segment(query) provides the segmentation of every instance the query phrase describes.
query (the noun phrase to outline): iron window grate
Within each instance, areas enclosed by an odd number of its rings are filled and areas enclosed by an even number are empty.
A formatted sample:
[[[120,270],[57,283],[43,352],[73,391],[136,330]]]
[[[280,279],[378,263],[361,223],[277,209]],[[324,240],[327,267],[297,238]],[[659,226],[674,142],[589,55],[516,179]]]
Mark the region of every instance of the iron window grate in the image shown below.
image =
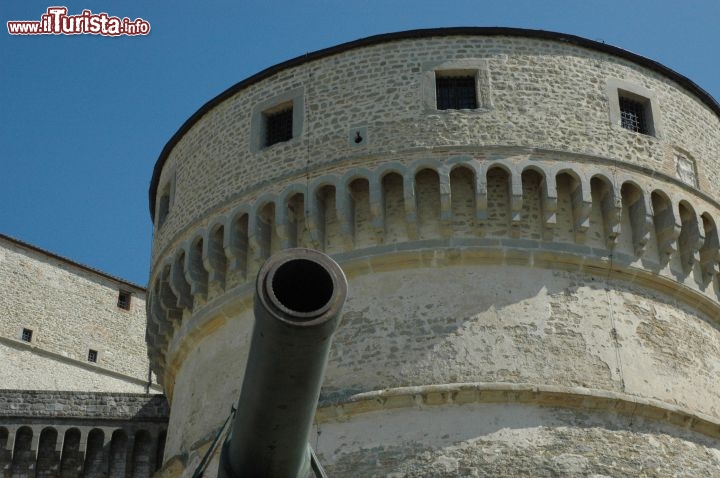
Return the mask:
[[[292,138],[293,120],[293,109],[291,107],[285,109],[267,114],[265,115],[266,127],[265,146],[270,146],[277,143],[287,141]]]
[[[641,102],[626,98],[621,96],[619,99],[621,122],[621,126],[626,129],[643,134],[648,134],[648,130],[645,109],[645,105]]]
[[[88,355],[88,359],[87,357],[88,362],[91,362],[96,363],[98,358],[98,353],[96,350],[90,349],[89,348]]]
[[[128,310],[130,309],[131,301],[131,295],[129,292],[123,291],[119,291],[117,303],[117,307],[122,308],[120,309]]]
[[[476,82],[474,76],[460,76],[456,77],[436,77],[436,87],[437,109],[441,110],[456,109],[477,109],[477,103]]]
[[[21,340],[27,342],[31,342],[32,340],[33,331],[30,329],[23,328],[21,336]]]

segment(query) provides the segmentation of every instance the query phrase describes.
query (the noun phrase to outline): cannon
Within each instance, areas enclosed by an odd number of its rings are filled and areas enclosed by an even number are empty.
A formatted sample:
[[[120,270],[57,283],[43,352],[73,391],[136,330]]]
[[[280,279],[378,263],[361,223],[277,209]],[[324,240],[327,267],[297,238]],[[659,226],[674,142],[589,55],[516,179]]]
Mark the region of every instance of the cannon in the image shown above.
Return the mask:
[[[308,439],[318,400],[333,334],[337,328],[347,293],[347,281],[340,266],[325,254],[309,249],[288,249],[271,256],[262,266],[257,276],[254,303],[255,320],[249,353],[236,413],[230,433],[222,448],[219,475],[232,478],[253,477],[305,478],[310,474],[313,454]]]

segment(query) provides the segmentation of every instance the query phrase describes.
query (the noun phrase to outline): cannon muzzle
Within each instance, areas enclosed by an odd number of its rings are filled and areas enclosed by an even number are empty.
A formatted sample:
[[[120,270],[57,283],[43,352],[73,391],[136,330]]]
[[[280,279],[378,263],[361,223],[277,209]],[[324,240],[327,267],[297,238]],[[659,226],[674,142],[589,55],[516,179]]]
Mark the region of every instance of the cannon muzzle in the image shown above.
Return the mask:
[[[307,476],[310,469],[310,452],[308,439],[317,404],[332,337],[337,327],[347,294],[347,281],[340,266],[325,254],[310,249],[289,249],[275,254],[264,263],[257,276],[254,304],[255,321],[247,364],[237,409],[230,436],[222,450],[220,475],[236,478],[255,477],[299,478]]]

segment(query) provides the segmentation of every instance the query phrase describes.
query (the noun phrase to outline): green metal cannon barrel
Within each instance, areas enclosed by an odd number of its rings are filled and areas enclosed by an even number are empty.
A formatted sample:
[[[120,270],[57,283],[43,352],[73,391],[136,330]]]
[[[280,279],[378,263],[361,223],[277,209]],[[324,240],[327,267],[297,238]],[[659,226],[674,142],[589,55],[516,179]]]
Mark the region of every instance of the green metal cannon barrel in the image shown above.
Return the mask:
[[[275,254],[264,263],[257,276],[254,304],[255,320],[249,354],[236,414],[230,436],[223,447],[220,476],[262,478],[267,477],[292,478],[308,476],[310,468],[310,451],[308,439],[319,396],[332,338],[340,319],[341,311],[347,295],[347,281],[340,266],[325,254],[309,249],[288,249]]]

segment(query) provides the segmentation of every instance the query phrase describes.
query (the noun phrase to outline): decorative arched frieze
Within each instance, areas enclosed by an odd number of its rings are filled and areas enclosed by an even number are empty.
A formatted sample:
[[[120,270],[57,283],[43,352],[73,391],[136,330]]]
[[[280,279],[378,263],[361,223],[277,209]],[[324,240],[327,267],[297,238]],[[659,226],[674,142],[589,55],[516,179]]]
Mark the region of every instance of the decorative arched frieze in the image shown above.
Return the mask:
[[[417,226],[415,230],[416,237],[421,240],[438,238],[448,234],[448,221],[443,221],[443,214],[442,207],[444,201],[446,205],[448,217],[450,215],[449,206],[449,193],[445,195],[445,202],[443,198],[441,178],[436,169],[427,168],[423,168],[416,171],[413,182],[415,189],[415,201],[417,222]]]
[[[78,428],[74,427],[66,430],[64,434],[61,458],[60,471],[60,476],[79,476],[83,469],[83,465],[85,457],[85,448],[81,442],[81,432]]]
[[[249,220],[248,235],[250,275],[254,275],[261,265],[271,254],[274,246],[278,247],[277,243],[279,239],[277,234],[275,213],[276,207],[276,198],[274,194],[265,194],[256,200],[254,213],[250,215]]]
[[[379,187],[370,180],[371,174],[354,176],[347,184],[347,195],[349,200],[352,219],[349,220],[352,226],[352,233],[354,248],[362,248],[375,246],[382,242],[382,236],[374,221],[373,210],[378,211],[379,205],[372,206],[372,190],[379,191]]]
[[[225,280],[228,262],[225,250],[226,230],[225,217],[219,217],[212,221],[209,225],[204,236],[204,247],[202,253],[202,258],[203,264],[208,273],[209,288],[221,290],[225,287]]]
[[[712,216],[708,213],[704,211],[701,215],[705,240],[700,250],[699,257],[702,273],[702,285],[707,285],[720,271],[720,242],[716,223]]]
[[[484,170],[476,160],[463,156],[451,158],[447,163],[449,170],[448,174],[451,175],[453,171],[459,168],[466,168],[472,172],[475,210],[474,216],[477,221],[481,221],[487,219],[487,211],[486,207],[487,201],[485,184],[486,180]],[[453,193],[451,185],[451,195]],[[481,199],[481,192],[483,196]]]
[[[626,171],[610,173],[599,167],[529,158],[495,158],[488,160],[459,156],[443,160],[427,158],[406,165],[398,161],[381,164],[376,169],[354,168],[342,175],[326,174],[307,182],[295,181],[273,193],[266,194],[213,218],[177,247],[158,271],[149,294],[149,336],[154,336],[161,354],[165,354],[174,329],[171,324],[180,320],[184,309],[190,311],[204,304],[203,292],[215,288],[208,301],[225,290],[248,282],[271,252],[288,247],[314,247],[335,255],[383,245],[427,239],[453,241],[462,239],[463,247],[473,247],[476,241],[506,237],[533,241],[541,248],[560,242],[583,245],[599,257],[615,257],[617,264],[630,264],[639,259],[655,270],[669,264],[674,272],[688,277],[698,263],[697,287],[703,289],[718,276],[720,257],[714,216],[718,213],[712,206],[701,207],[690,199],[683,188],[677,189],[657,178],[648,178]]]
[[[589,219],[592,202],[591,190],[589,180],[581,171],[574,169],[566,164],[562,163],[553,168],[554,176],[558,185],[562,184],[563,194],[566,197],[570,222],[568,230],[574,237],[571,242],[584,243],[587,231],[589,227]],[[557,196],[561,196],[560,189]]]
[[[489,183],[489,178],[494,170],[500,169],[507,174],[506,184],[507,190],[507,211],[511,237],[519,237],[519,228],[521,223],[523,195],[521,173],[510,159],[494,159],[487,163],[485,171],[484,177],[488,179],[488,189],[491,187]],[[499,178],[492,176],[497,180]]]
[[[631,249],[630,254],[640,257],[644,255],[650,236],[650,232],[653,225],[653,221],[652,210],[648,202],[648,199],[643,190],[635,181],[628,180],[623,182],[620,188],[623,212],[621,230],[623,235],[630,239]]]
[[[621,231],[620,225],[622,216],[622,199],[616,184],[603,173],[595,172],[590,177],[590,184],[593,206],[599,209],[602,219],[604,239],[605,246],[610,250],[614,249]]]
[[[667,264],[671,256],[677,249],[677,240],[680,234],[681,228],[679,221],[679,215],[676,211],[671,200],[666,192],[655,188],[651,193],[651,201],[653,220],[657,242],[658,258],[661,265]]]
[[[193,297],[193,301],[199,301],[204,302],[207,297],[209,273],[205,268],[203,257],[203,251],[205,242],[204,237],[204,231],[200,231],[194,238],[187,242],[185,246],[186,252],[184,266],[184,273],[186,281],[190,286],[190,293]]]
[[[678,215],[681,229],[677,240],[678,246],[678,254],[683,272],[687,274],[692,270],[695,264],[699,262],[699,252],[704,241],[704,237],[701,228],[702,222],[699,218],[694,209],[685,199],[678,201]]]
[[[448,170],[447,176],[449,184],[451,221],[452,235],[459,238],[471,238],[478,235],[479,225],[479,221],[483,218],[478,214],[477,181],[477,169],[472,166],[472,163],[455,163]]]
[[[336,201],[335,197],[326,197],[331,190],[333,195],[337,194],[337,188],[338,180],[337,176],[328,174],[320,176],[311,180],[308,186],[308,195],[306,199],[306,222],[312,247],[318,249],[324,250],[326,241],[326,236],[325,234],[328,209],[325,202],[332,202],[333,208]],[[335,211],[332,211],[332,215],[335,216]]]
[[[229,216],[228,226],[225,232],[225,253],[228,260],[228,267],[231,277],[231,282],[244,282],[248,277],[249,240],[250,228],[250,217],[254,216],[249,206],[241,206],[232,210]]]
[[[185,277],[185,261],[187,253],[183,245],[178,248],[170,269],[169,285],[177,300],[176,306],[191,310],[193,307],[193,297],[191,293],[191,288]]]
[[[385,243],[402,242],[408,240],[407,212],[405,205],[409,193],[405,191],[407,185],[405,168],[399,169],[389,167],[395,165],[386,165],[387,167],[381,169],[376,176],[379,180],[381,195],[381,202],[380,217],[382,218],[383,238]]]

